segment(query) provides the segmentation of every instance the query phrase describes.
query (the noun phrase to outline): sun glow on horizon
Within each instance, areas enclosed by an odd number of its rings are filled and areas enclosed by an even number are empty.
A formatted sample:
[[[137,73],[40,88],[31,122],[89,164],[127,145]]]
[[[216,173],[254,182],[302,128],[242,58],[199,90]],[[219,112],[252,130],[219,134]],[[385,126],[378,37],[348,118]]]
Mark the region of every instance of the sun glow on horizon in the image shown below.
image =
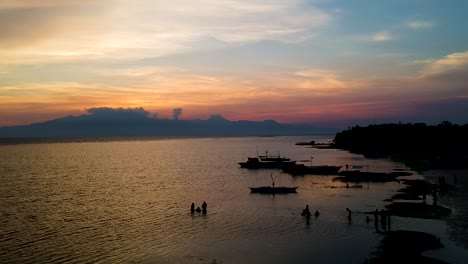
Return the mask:
[[[0,57],[0,126],[19,125],[85,113],[84,109],[96,107],[141,107],[162,117],[170,117],[173,108],[182,107],[185,119],[204,119],[213,114],[220,114],[230,120],[258,120],[273,119],[283,123],[306,123],[329,124],[346,127],[357,120],[365,122],[396,120],[468,122],[468,114],[463,110],[468,101],[467,77],[468,73],[468,38],[457,21],[462,17],[461,11],[468,4],[457,1],[445,4],[446,9],[433,9],[430,5],[400,10],[400,0],[368,8],[366,3],[334,3],[299,0],[289,1],[225,1],[203,0],[195,5],[190,1],[134,1],[126,0],[82,1],[72,0],[21,1],[5,0],[0,3],[0,17],[5,23],[0,24]],[[366,18],[377,16],[372,23]],[[388,16],[379,17],[384,11]]]

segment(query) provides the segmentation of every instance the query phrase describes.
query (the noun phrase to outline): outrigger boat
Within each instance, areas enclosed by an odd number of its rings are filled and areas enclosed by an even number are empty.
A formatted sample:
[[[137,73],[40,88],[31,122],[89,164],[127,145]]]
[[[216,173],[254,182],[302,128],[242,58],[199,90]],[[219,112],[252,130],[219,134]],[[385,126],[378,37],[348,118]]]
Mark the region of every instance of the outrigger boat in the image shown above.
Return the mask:
[[[293,165],[286,167],[282,168],[283,172],[288,173],[292,175],[304,175],[308,174],[317,175],[338,175],[340,170],[342,166],[332,166],[328,165],[312,166],[307,166],[303,164],[293,164]]]
[[[268,150],[266,150],[265,153],[265,155],[258,155],[258,150],[257,152],[257,156],[259,160],[264,161],[290,161],[290,158],[282,157],[280,155],[279,150],[278,153],[275,157],[275,155],[268,155]]]
[[[281,194],[292,193],[296,193],[296,189],[299,187],[275,187],[275,181],[276,177],[273,177],[273,173],[272,172],[270,176],[272,180],[272,186],[253,187],[249,187],[252,193],[271,194]]]
[[[311,157],[310,167],[304,164],[292,164],[289,166],[285,166],[282,168],[283,172],[288,173],[292,175],[304,175],[308,174],[317,175],[338,175],[340,170],[342,166],[336,166],[324,165],[312,166],[312,163],[313,157]]]
[[[342,171],[339,173],[340,177],[336,177],[335,180],[339,180],[345,182],[389,182],[394,181],[398,182],[400,181],[396,178],[400,176],[400,175],[396,173],[374,172],[365,172],[356,170],[354,171]]]
[[[268,155],[268,150],[267,152],[266,150],[265,155],[258,155],[258,151],[256,157],[248,157],[248,160],[245,162],[239,162],[238,164],[243,168],[253,169],[270,168],[275,168],[279,169],[287,167],[292,165],[296,163],[296,161],[291,161],[289,158],[281,157],[278,151],[278,155]]]
[[[296,189],[299,187],[278,187],[267,186],[263,187],[248,187],[250,188],[252,193],[272,194],[294,193],[296,193]]]

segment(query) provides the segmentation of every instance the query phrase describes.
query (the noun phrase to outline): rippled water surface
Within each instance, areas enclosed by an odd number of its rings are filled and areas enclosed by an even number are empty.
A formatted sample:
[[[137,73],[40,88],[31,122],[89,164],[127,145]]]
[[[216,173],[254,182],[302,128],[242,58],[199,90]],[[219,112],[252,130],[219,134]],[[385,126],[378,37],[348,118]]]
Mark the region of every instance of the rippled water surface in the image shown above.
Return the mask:
[[[303,137],[200,138],[180,139],[135,139],[126,141],[5,145],[0,146],[0,262],[23,263],[65,262],[76,263],[213,263],[362,263],[375,248],[382,236],[375,233],[373,225],[366,225],[362,212],[384,207],[383,199],[389,198],[401,185],[397,182],[364,184],[362,189],[345,189],[343,183],[333,181],[333,176],[314,176],[292,177],[279,171],[241,169],[237,163],[265,150],[298,160],[310,159],[312,155],[314,165],[367,164],[372,171],[389,171],[403,166],[387,160],[366,160],[361,156],[338,150],[309,148],[293,144],[298,141],[314,140],[326,142],[332,137]],[[434,232],[451,245],[443,221],[414,220],[394,217],[392,229],[412,227]],[[298,186],[298,193],[274,196],[251,194],[248,186],[271,185],[270,172],[276,176],[276,185]],[[300,213],[307,203],[312,211],[319,210],[322,214],[307,225]],[[189,210],[192,201],[199,207],[204,200],[208,203],[208,213],[190,215]],[[348,223],[346,216],[346,207],[354,211],[352,222]],[[436,254],[448,255],[455,246]]]

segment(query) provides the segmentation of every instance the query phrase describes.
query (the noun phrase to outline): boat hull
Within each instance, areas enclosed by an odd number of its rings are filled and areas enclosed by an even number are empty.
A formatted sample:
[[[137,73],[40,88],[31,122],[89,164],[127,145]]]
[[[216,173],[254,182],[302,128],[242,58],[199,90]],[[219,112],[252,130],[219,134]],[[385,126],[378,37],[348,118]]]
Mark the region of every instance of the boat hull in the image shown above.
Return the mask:
[[[395,179],[401,175],[393,173],[377,172],[373,172],[351,171],[343,171],[339,173],[341,177],[338,177],[335,179],[340,180],[346,182],[385,182],[398,181],[398,179]]]
[[[269,168],[278,169],[286,168],[295,164],[295,161],[262,161],[258,159],[255,159],[249,158],[249,160],[245,162],[240,162],[238,163],[242,168],[255,169]]]
[[[320,166],[306,166],[303,164],[295,164],[290,166],[284,167],[282,169],[283,171],[292,175],[304,175],[308,174],[321,175],[339,175],[339,171],[341,168],[341,166],[330,166],[326,165]]]
[[[299,187],[276,187],[266,186],[264,187],[249,187],[252,193],[272,194],[295,193],[296,193],[296,189]]]

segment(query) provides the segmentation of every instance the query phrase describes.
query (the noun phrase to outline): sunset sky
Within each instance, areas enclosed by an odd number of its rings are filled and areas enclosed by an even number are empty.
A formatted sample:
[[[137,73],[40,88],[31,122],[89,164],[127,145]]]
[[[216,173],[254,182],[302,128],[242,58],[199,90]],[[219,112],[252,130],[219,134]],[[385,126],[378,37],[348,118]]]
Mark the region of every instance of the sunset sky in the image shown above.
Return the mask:
[[[0,0],[0,126],[28,124],[71,115],[86,114],[86,109],[98,107],[141,107],[161,118],[172,118],[173,108],[183,108],[181,119],[205,119],[214,114],[219,114],[230,120],[258,120],[273,119],[283,123],[306,123],[340,127],[356,124],[391,122],[416,122],[439,123],[446,120],[456,123],[468,123],[468,0],[393,0],[389,1],[359,0],[196,0]]]

